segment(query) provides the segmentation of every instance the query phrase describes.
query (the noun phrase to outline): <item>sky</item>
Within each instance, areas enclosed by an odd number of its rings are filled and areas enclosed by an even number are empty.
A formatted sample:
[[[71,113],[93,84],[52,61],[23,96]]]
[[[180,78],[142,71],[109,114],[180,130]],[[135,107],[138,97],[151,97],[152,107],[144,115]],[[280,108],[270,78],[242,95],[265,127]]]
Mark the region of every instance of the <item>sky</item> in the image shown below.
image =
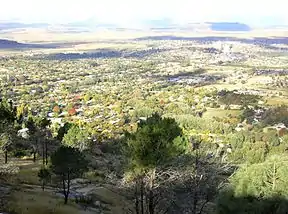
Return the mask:
[[[287,11],[288,5],[288,0],[197,0],[105,0],[10,0],[1,0],[0,9],[0,20],[7,20],[19,21],[29,23],[35,22],[60,23],[76,22],[88,19],[93,19],[102,22],[120,24],[124,24],[134,23],[140,20],[168,18],[179,24],[183,23],[192,22],[219,21],[238,21],[253,25],[278,24],[288,24],[288,15]]]

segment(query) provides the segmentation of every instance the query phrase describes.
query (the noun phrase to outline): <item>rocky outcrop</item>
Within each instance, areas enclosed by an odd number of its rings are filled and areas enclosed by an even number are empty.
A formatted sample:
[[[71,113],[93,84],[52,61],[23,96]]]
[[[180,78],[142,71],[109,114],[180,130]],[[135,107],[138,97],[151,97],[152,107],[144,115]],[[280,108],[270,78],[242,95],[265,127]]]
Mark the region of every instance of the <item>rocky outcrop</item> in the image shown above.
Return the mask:
[[[71,181],[71,191],[69,197],[73,200],[79,200],[81,197],[92,202],[86,207],[86,209],[95,213],[117,213],[121,214],[122,213],[126,213],[127,209],[131,209],[132,208],[131,204],[127,198],[120,194],[121,190],[118,188],[111,185],[105,184],[99,185],[101,184],[94,184],[90,182],[90,181],[86,179],[82,179],[78,178]],[[57,193],[58,197],[62,197],[62,193]]]

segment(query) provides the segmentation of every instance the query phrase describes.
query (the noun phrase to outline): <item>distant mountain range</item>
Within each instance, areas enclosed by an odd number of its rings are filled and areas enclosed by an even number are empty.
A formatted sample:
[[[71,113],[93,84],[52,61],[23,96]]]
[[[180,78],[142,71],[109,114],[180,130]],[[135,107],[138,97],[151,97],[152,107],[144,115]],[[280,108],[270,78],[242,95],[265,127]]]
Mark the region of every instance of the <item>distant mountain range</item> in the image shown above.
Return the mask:
[[[231,22],[208,22],[206,23],[210,25],[210,29],[214,31],[250,31],[251,29],[251,27],[243,23]]]
[[[154,29],[185,29],[189,30],[189,29],[193,30],[197,30],[201,29],[217,31],[250,31],[251,27],[243,23],[233,22],[214,22],[194,23],[189,23],[181,25],[179,25],[171,20],[169,19],[161,19],[159,20],[149,20],[142,23],[142,26]]]
[[[15,41],[3,39],[0,39],[0,48],[5,48],[3,49],[8,48],[14,47],[12,48],[18,47],[22,47],[24,45],[25,47],[25,44],[19,43]]]
[[[112,29],[123,29],[127,28],[131,29],[135,28],[136,29],[169,30],[167,29],[176,30],[182,29],[187,30],[202,30],[225,31],[250,31],[252,28],[248,25],[244,23],[234,22],[216,22],[194,23],[178,24],[174,22],[170,19],[166,18],[154,20],[146,20],[139,22],[133,24],[133,26],[117,25],[118,24],[99,22],[93,18],[82,21],[65,24],[55,26],[47,23],[31,23],[29,24],[17,22],[0,22],[0,30],[8,30],[28,28],[48,28],[54,31],[76,32],[93,31],[101,28]],[[283,28],[288,27],[288,26],[280,26]],[[270,28],[274,26],[269,26]]]
[[[33,23],[29,24],[17,22],[0,22],[0,31],[3,30],[17,29],[28,28],[44,28],[49,26],[49,24],[45,23]]]
[[[40,49],[45,48],[55,48],[59,47],[59,45],[53,44],[30,44],[20,43],[16,41],[4,39],[0,39],[0,49],[25,49],[25,48],[29,49],[40,48]]]

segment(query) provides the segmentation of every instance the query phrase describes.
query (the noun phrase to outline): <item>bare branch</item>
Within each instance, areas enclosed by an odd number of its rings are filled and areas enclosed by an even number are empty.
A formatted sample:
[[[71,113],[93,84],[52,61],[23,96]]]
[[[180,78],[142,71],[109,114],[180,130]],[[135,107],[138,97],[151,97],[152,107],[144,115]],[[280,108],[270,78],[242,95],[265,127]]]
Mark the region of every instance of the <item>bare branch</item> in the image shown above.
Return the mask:
[[[206,200],[202,205],[198,214],[202,214],[202,212],[204,208],[209,201],[208,197]]]

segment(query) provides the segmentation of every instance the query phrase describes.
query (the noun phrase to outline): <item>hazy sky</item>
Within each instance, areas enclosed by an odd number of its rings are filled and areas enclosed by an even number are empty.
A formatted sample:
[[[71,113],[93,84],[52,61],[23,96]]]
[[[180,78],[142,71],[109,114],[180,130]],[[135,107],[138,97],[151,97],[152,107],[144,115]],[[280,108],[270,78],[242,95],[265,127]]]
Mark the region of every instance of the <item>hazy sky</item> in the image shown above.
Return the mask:
[[[270,22],[277,22],[280,24],[288,24],[288,15],[287,11],[288,5],[288,0],[198,0],[200,1],[192,0],[105,0],[101,1],[97,0],[1,0],[0,15],[0,20],[14,20],[26,22],[43,22],[58,23],[79,21],[93,17],[96,20],[123,24],[136,22],[137,20],[150,19],[170,18],[176,22],[201,21],[238,21],[245,22],[249,24],[258,24]]]

